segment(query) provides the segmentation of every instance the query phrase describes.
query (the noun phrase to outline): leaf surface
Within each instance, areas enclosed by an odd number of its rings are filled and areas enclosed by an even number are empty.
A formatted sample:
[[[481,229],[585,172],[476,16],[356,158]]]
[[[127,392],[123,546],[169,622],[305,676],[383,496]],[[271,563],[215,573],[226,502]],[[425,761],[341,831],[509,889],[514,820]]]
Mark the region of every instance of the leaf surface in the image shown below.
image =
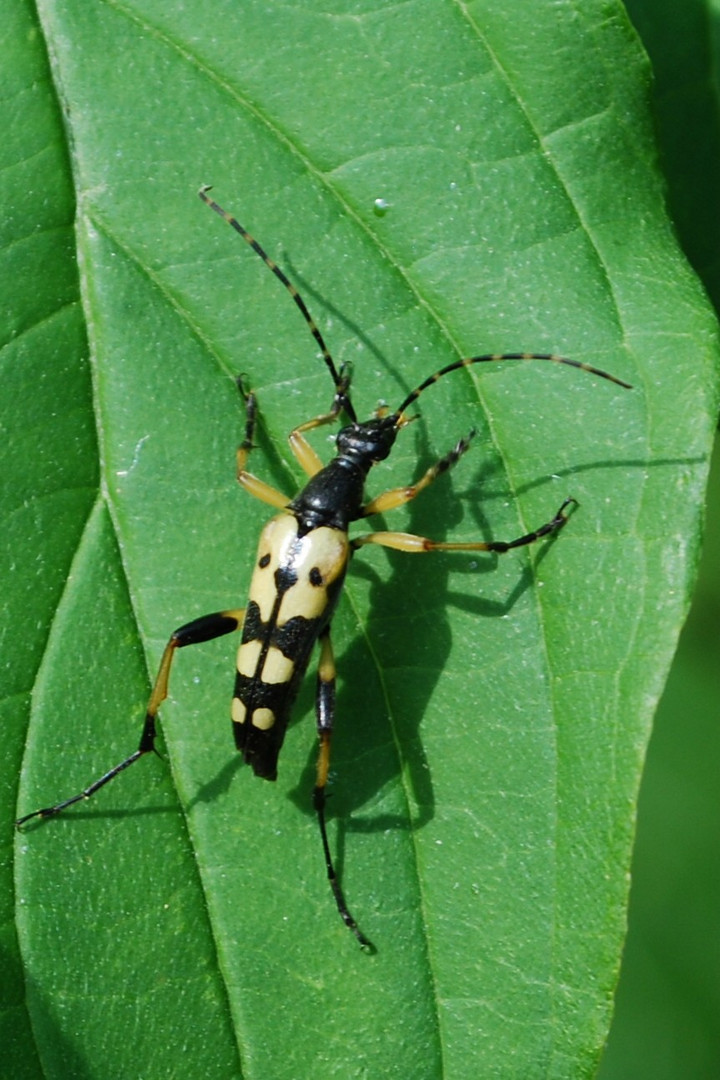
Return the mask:
[[[372,473],[373,493],[416,478],[473,426],[479,437],[460,465],[386,524],[442,539],[516,538],[547,520],[569,493],[581,504],[558,540],[501,557],[359,553],[333,628],[340,680],[333,758],[332,839],[350,906],[378,953],[362,955],[333,911],[309,800],[315,766],[311,679],[301,695],[274,786],[239,768],[227,721],[235,645],[228,638],[180,655],[162,723],[168,762],[145,758],[89,804],[18,837],[15,897],[27,1012],[16,1003],[37,1055],[26,1076],[458,1077],[590,1075],[606,1032],[623,933],[633,809],[644,746],[691,587],[714,403],[713,323],[668,231],[645,111],[646,63],[618,5],[305,3],[218,3],[200,17],[193,7],[44,0],[40,27],[52,64],[40,117],[18,134],[18,228],[4,248],[7,284],[21,271],[45,289],[21,290],[5,353],[12,446],[8,512],[20,531],[6,550],[20,561],[9,601],[36,638],[14,664],[15,774],[24,750],[17,814],[74,793],[135,748],[151,673],[172,628],[207,611],[242,605],[265,508],[236,491],[233,454],[245,421],[233,377],[244,372],[261,405],[255,472],[291,495],[302,480],[284,441],[290,428],[328,408],[333,388],[301,318],[271,273],[194,195],[207,181],[301,288],[338,362],[352,361],[357,413],[368,416],[381,396],[393,406],[430,373],[461,356],[490,351],[558,351],[628,379],[633,392],[542,362],[457,373],[426,392],[392,459]],[[37,95],[40,39],[22,33],[28,59],[17,90]],[[75,190],[78,279],[72,277],[70,183]],[[19,148],[55,145],[52,163]],[[39,196],[51,175],[53,208]]]

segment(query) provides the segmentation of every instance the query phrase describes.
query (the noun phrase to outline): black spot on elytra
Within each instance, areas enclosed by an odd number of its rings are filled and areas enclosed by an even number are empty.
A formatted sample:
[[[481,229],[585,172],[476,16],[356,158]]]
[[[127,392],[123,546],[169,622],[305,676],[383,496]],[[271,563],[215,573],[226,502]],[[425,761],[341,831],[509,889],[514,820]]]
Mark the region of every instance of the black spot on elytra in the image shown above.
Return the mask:
[[[297,572],[291,567],[285,566],[280,566],[275,572],[275,582],[277,593],[281,595],[286,592],[296,584],[298,580]]]
[[[310,583],[314,586],[319,586],[323,584],[323,578],[321,572],[318,567],[312,567],[309,573],[309,577]]]
[[[256,601],[250,600],[247,606],[242,634],[242,644],[253,641],[260,640],[263,630],[264,625],[261,618],[260,609]]]
[[[267,554],[265,554],[259,559],[258,564],[259,568],[263,569],[267,567],[271,560],[271,556],[268,552]]]

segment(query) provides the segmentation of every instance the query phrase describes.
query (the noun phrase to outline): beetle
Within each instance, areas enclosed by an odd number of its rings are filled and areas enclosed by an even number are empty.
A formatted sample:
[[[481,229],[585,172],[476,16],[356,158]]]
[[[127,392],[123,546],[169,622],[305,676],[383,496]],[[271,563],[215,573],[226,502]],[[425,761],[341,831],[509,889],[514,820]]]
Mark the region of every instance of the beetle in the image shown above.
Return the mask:
[[[479,551],[503,553],[555,534],[568,522],[568,509],[577,501],[568,496],[551,519],[526,535],[510,541],[441,542],[413,534],[383,530],[349,538],[350,523],[395,509],[413,499],[464,456],[477,432],[473,429],[430,467],[416,483],[388,490],[365,501],[365,482],[373,466],[389,457],[399,432],[415,418],[406,412],[423,392],[448,374],[475,364],[538,359],[569,366],[629,389],[629,383],[591,365],[550,353],[483,354],[449,363],[416,386],[394,411],[380,405],[369,420],[359,422],[350,395],[350,367],[336,365],[306,305],[294,285],[247,230],[208,195],[210,187],[202,187],[198,196],[239,234],[287,289],[313,336],[332,379],[335,392],[329,410],[296,427],[289,435],[290,448],[308,478],[302,490],[292,499],[249,472],[247,466],[254,443],[257,414],[256,395],[237,379],[246,407],[245,435],[237,451],[237,479],[246,492],[280,511],[262,529],[246,608],[220,611],[193,620],[173,631],[165,648],[147,708],[138,748],[82,791],[54,805],[31,812],[15,821],[18,828],[34,818],[49,818],[90,797],[143,756],[155,750],[158,710],[167,696],[172,661],[178,649],[241,630],[231,714],[236,747],[257,776],[273,782],[277,776],[277,764],[292,708],[316,642],[320,646],[316,693],[316,723],[319,745],[312,801],[318,823],[327,874],[338,912],[363,948],[373,948],[348,908],[333,862],[326,827],[326,795],[335,712],[336,671],[329,629],[352,554],[365,545],[374,544],[408,553],[439,551]],[[336,435],[336,457],[325,465],[305,437],[307,432],[335,422],[343,413],[349,421]]]

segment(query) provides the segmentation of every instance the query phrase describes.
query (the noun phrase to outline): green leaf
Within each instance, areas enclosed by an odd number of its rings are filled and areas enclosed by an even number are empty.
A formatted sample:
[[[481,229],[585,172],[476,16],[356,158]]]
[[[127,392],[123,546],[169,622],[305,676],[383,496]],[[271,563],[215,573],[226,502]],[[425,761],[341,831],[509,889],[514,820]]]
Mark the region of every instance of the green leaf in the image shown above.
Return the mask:
[[[1,263],[15,318],[6,331],[4,404],[10,682],[3,698],[14,733],[7,819],[76,792],[136,747],[148,684],[170,630],[193,616],[242,603],[265,508],[235,490],[234,449],[245,423],[233,376],[243,371],[259,398],[262,424],[252,468],[288,493],[302,480],[284,441],[289,428],[327,409],[333,388],[302,319],[274,277],[194,195],[204,181],[292,274],[339,362],[354,362],[354,404],[363,417],[459,356],[489,351],[558,351],[632,381],[632,393],[572,370],[539,363],[457,373],[426,392],[391,461],[374,470],[372,492],[409,481],[475,426],[477,443],[456,469],[386,524],[445,539],[515,538],[547,520],[569,493],[581,504],[558,540],[497,558],[360,553],[333,627],[339,685],[331,837],[350,906],[378,953],[362,954],[333,909],[310,803],[315,753],[310,684],[301,695],[274,786],[239,768],[227,721],[234,646],[229,638],[181,654],[162,721],[168,762],[145,758],[85,806],[18,836],[15,851],[17,941],[7,932],[8,952],[21,958],[25,986],[9,997],[6,1026],[19,1076],[464,1077],[589,1075],[606,1034],[623,933],[634,803],[644,747],[691,588],[715,402],[713,319],[667,228],[645,108],[646,62],[617,4],[335,4],[216,3],[210,13],[146,2],[112,6],[66,0],[41,4],[41,38],[19,0],[7,40],[16,80],[5,95],[21,115],[5,165],[17,197]],[[70,177],[74,186],[79,283],[72,276]]]

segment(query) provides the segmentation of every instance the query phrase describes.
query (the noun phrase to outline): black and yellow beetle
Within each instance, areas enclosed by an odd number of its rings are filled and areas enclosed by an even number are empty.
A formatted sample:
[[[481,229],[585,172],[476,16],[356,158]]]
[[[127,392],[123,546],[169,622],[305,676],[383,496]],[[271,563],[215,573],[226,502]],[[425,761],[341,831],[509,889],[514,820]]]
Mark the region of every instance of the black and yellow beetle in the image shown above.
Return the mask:
[[[238,481],[250,494],[281,511],[262,530],[247,606],[206,615],[180,627],[169,638],[150,698],[138,749],[81,792],[50,807],[29,813],[15,822],[19,827],[34,817],[47,818],[92,795],[145,754],[155,749],[157,712],[167,695],[170,670],[176,649],[242,629],[231,715],[236,746],[258,777],[276,780],[278,758],[295,698],[316,641],[320,646],[316,699],[316,715],[319,751],[313,801],[318,820],[327,872],[340,916],[363,947],[371,946],[350,913],[336,875],[326,832],[325,799],[335,707],[335,668],[329,629],[352,553],[365,544],[376,544],[409,553],[458,550],[502,553],[555,533],[565,525],[572,498],[567,498],[550,521],[516,540],[466,543],[440,542],[412,534],[387,531],[365,533],[352,540],[348,535],[351,522],[403,506],[456,463],[468,448],[475,434],[473,430],[411,485],[395,488],[365,502],[364,485],[371,467],[389,456],[399,431],[413,419],[406,411],[423,391],[448,373],[474,364],[516,360],[544,360],[578,368],[628,389],[630,385],[595,367],[553,354],[527,353],[485,354],[457,361],[435,372],[409,393],[397,409],[379,407],[371,419],[359,423],[350,396],[350,375],[346,366],[338,369],[300,294],[252,236],[208,195],[206,186],[198,195],[242,236],[288,290],[314,337],[333,380],[334,395],[330,410],[293,429],[289,437],[292,452],[310,479],[293,500],[246,471],[256,424],[256,397],[238,382],[247,406],[246,434],[237,452]],[[336,458],[325,466],[305,438],[307,431],[334,422],[343,412],[351,422],[337,433]]]

